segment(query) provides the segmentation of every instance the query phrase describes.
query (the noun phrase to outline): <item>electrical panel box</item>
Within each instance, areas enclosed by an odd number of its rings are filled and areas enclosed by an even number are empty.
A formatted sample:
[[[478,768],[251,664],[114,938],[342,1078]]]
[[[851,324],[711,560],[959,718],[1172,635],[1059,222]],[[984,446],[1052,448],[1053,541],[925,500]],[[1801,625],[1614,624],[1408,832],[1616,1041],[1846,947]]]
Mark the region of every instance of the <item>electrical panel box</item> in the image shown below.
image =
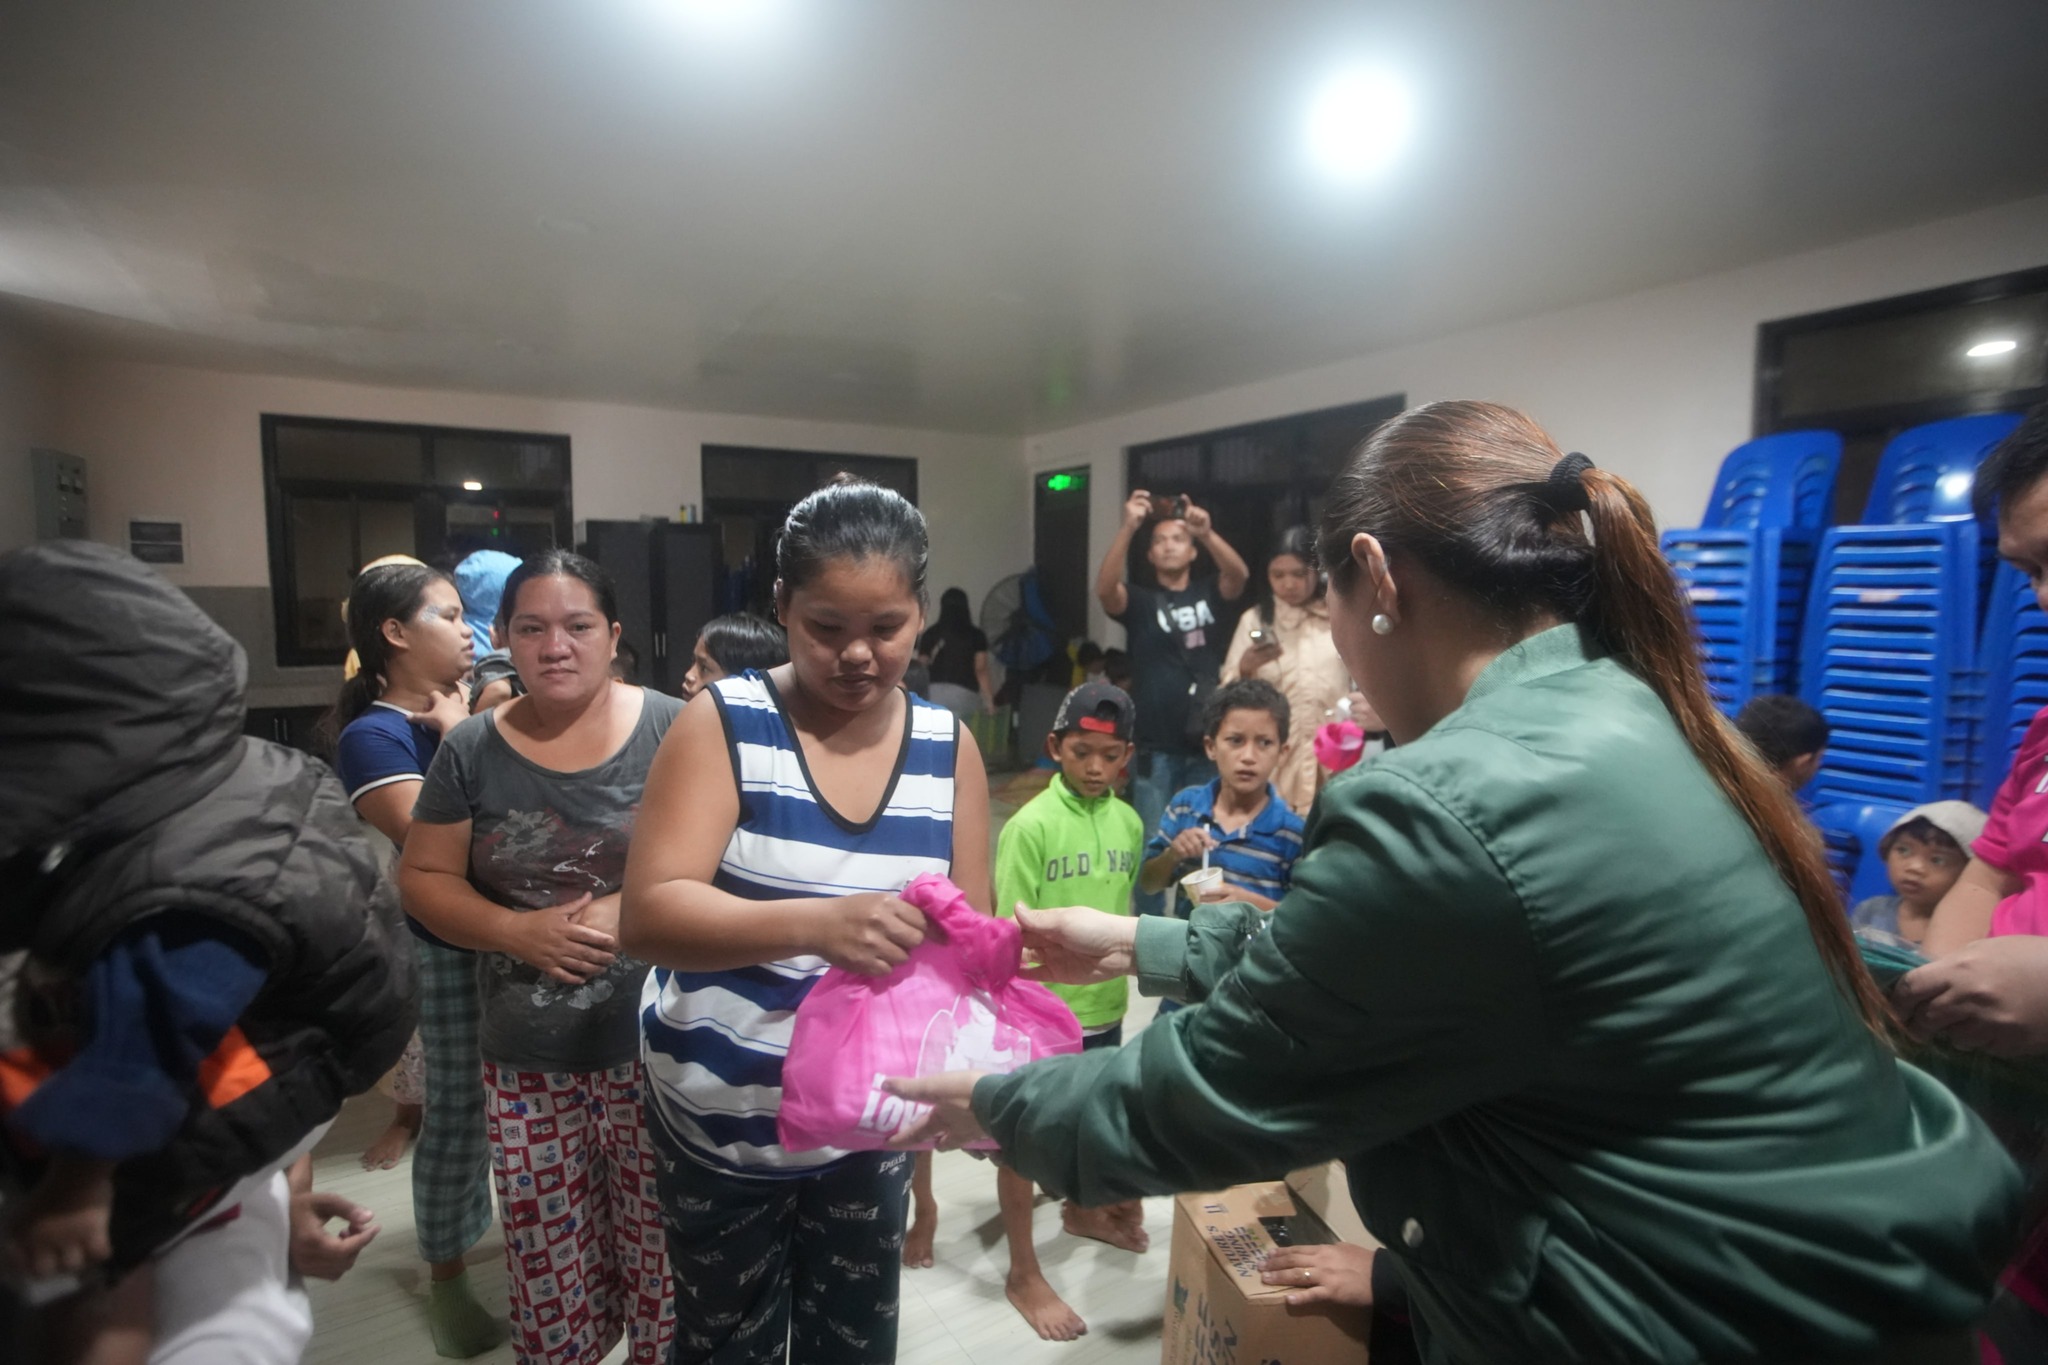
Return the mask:
[[[37,539],[86,538],[88,534],[87,468],[84,459],[47,449],[31,449],[31,459]]]

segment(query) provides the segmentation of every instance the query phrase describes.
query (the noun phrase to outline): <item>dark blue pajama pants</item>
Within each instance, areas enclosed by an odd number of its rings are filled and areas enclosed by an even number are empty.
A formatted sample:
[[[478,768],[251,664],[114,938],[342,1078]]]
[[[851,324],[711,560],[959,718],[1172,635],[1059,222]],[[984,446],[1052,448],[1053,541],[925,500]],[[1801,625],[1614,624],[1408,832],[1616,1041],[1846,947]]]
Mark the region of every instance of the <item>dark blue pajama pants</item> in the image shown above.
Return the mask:
[[[657,1123],[658,1183],[677,1300],[671,1365],[887,1365],[896,1355],[899,1284],[911,1156],[898,1153],[856,1153],[818,1174],[785,1179],[747,1179],[712,1170],[678,1149]]]

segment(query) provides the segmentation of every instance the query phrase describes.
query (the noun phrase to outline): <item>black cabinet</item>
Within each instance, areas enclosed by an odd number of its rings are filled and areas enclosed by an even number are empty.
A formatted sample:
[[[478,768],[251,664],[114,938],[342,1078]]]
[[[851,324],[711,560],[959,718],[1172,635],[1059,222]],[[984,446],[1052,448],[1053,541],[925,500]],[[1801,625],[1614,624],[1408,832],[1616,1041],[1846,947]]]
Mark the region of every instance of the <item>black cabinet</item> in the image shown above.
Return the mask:
[[[636,682],[679,696],[698,632],[717,612],[717,588],[721,554],[716,527],[699,523],[594,520],[585,523],[581,552],[604,566],[615,579],[623,638],[637,657]]]

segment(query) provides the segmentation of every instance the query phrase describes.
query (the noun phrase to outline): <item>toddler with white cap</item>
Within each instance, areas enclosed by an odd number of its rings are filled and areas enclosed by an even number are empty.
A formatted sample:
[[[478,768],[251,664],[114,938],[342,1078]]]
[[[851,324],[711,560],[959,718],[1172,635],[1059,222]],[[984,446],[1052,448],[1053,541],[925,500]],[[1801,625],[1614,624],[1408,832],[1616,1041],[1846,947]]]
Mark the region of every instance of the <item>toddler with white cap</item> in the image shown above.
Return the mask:
[[[1879,840],[1876,852],[1884,859],[1893,894],[1870,897],[1858,903],[1850,912],[1854,928],[1882,931],[1917,945],[1922,941],[1936,907],[1953,886],[1971,857],[1971,846],[1984,829],[1988,816],[1976,806],[1960,800],[1944,800],[1916,806],[1897,819]]]

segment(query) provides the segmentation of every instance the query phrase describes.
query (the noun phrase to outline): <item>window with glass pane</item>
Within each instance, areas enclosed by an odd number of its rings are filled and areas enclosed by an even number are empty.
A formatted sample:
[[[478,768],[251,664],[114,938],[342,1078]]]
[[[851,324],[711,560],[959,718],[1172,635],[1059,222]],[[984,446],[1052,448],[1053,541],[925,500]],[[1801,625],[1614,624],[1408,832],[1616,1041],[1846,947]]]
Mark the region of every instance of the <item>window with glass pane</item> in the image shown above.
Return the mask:
[[[2048,267],[1767,323],[1759,328],[1756,434],[1815,427],[1837,431],[1845,442],[1836,488],[1835,520],[1851,524],[1860,518],[1883,448],[1894,436],[1915,425],[1976,413],[2022,411],[2048,398]]]
[[[339,664],[347,648],[339,606],[361,565],[389,554],[407,554],[448,568],[473,549],[498,548],[522,555],[553,546],[571,524],[569,443],[566,437],[269,415],[262,418],[279,665]]]
[[[514,437],[443,435],[433,438],[432,457],[435,483],[450,487],[465,487],[471,483],[481,484],[483,489],[545,489],[563,486],[566,450],[558,444]]]
[[[706,507],[743,503],[792,505],[843,472],[893,490],[915,503],[918,495],[916,460],[897,457],[835,454],[771,449],[706,445],[702,449],[702,485]]]
[[[296,595],[292,604],[296,639],[309,648],[347,650],[347,639],[341,609],[356,570],[354,511],[348,499],[293,498],[290,505],[291,573]]]
[[[278,424],[273,433],[276,473],[281,478],[347,482],[416,485],[426,482],[425,443],[418,431],[314,424]]]

